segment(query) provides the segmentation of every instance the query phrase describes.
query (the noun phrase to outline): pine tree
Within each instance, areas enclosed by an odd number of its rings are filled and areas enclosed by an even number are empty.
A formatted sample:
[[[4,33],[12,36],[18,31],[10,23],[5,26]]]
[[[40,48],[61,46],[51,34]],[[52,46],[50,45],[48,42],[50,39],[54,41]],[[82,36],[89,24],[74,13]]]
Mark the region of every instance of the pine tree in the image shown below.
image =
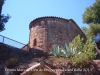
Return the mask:
[[[2,14],[2,7],[5,2],[5,0],[0,0],[0,32],[4,30],[5,28],[5,23],[7,23],[10,17],[9,15],[5,16],[6,15]]]

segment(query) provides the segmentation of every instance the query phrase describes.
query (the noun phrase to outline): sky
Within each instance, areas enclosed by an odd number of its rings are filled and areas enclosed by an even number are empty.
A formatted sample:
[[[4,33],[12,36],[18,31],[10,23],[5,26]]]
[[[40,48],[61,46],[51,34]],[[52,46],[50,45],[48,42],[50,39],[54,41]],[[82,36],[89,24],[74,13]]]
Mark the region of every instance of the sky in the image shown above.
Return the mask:
[[[29,26],[30,22],[36,18],[41,17],[48,16],[52,16],[61,17],[67,19],[73,19],[77,24],[80,28],[84,26],[87,27],[88,27],[88,25],[83,23],[82,16],[85,11],[86,8],[92,5],[95,1],[96,0],[6,0],[4,5],[3,6],[2,14],[6,14],[5,15],[9,14],[11,17],[7,23],[6,22],[5,27],[6,29],[4,31],[0,32],[0,35],[2,35],[15,40],[25,44],[27,44],[29,40]]]

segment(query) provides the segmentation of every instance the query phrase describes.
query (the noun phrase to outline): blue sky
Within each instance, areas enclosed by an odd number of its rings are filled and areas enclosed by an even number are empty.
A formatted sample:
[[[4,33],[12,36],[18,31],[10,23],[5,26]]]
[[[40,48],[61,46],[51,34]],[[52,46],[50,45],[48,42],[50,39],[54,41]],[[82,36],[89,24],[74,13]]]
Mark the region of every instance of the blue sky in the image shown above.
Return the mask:
[[[6,15],[7,14],[9,14],[11,17],[8,22],[5,26],[6,30],[5,30],[1,32],[0,31],[0,35],[2,35],[10,38],[25,44],[27,44],[29,39],[29,23],[36,18],[46,16],[54,16],[61,17],[67,19],[72,19],[77,23],[80,28],[84,26],[88,27],[87,26],[89,25],[83,24],[82,19],[82,15],[84,12],[86,8],[87,7],[92,5],[95,1],[96,0],[6,0],[4,5],[3,8],[2,13]]]

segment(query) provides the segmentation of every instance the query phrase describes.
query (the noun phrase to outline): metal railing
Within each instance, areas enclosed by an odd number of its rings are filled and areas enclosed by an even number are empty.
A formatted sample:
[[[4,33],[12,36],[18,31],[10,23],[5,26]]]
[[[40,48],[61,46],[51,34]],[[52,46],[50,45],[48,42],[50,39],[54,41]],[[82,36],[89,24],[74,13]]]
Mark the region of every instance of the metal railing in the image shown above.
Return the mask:
[[[21,48],[25,46],[25,44],[19,42],[9,38],[4,36],[0,35],[0,42],[3,43],[7,44],[8,45],[13,46],[17,48]]]

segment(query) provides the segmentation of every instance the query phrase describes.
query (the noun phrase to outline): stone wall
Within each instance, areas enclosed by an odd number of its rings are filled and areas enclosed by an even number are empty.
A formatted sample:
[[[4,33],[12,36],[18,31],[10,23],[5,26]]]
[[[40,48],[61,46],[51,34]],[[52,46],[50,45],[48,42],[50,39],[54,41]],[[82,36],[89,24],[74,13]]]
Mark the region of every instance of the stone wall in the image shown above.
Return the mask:
[[[33,25],[35,26],[31,28],[30,37],[30,48],[36,48],[40,50],[41,50],[41,47],[44,51],[45,50],[45,46],[46,42],[45,44],[46,35],[45,37],[46,32],[45,28],[38,24],[35,24],[37,25]]]
[[[5,64],[6,60],[10,59],[11,58],[17,58],[18,60],[18,64],[17,62],[16,67],[21,65],[22,64],[26,66],[30,63],[28,62],[32,62],[33,64],[32,60],[35,58],[38,58],[36,59],[43,57],[41,56],[46,57],[47,55],[48,54],[44,52],[36,49],[31,48],[30,50],[30,47],[28,51],[26,47],[25,46],[24,50],[11,46],[0,42],[0,75],[5,75]],[[13,73],[20,73],[20,71],[16,72]],[[16,75],[20,75],[18,74],[13,74]],[[9,75],[11,75],[10,73]]]
[[[29,46],[32,48],[36,48],[40,50],[46,51],[48,52],[51,48],[52,50],[52,45],[56,44],[61,46],[61,45],[63,46],[66,42],[67,44],[70,43],[78,34],[85,39],[86,39],[85,35],[83,33],[76,23],[71,19],[68,20],[66,19],[55,17],[40,17],[42,18],[38,18],[34,20],[31,22],[29,27],[30,29],[30,34],[29,38],[30,38],[29,42]]]
[[[0,60],[8,60],[9,58],[13,58],[13,57],[18,58],[19,60],[21,59],[22,60],[23,58],[26,60],[26,58],[29,59],[32,57],[32,58],[36,58],[37,57],[47,56],[47,54],[44,52],[37,49],[30,48],[29,50],[26,51],[0,42]],[[22,58],[22,59],[21,58]]]
[[[24,57],[24,53],[26,52],[27,54],[27,52],[20,49],[6,44],[2,43],[0,43],[0,60],[6,60],[13,57],[19,58],[20,57]]]

